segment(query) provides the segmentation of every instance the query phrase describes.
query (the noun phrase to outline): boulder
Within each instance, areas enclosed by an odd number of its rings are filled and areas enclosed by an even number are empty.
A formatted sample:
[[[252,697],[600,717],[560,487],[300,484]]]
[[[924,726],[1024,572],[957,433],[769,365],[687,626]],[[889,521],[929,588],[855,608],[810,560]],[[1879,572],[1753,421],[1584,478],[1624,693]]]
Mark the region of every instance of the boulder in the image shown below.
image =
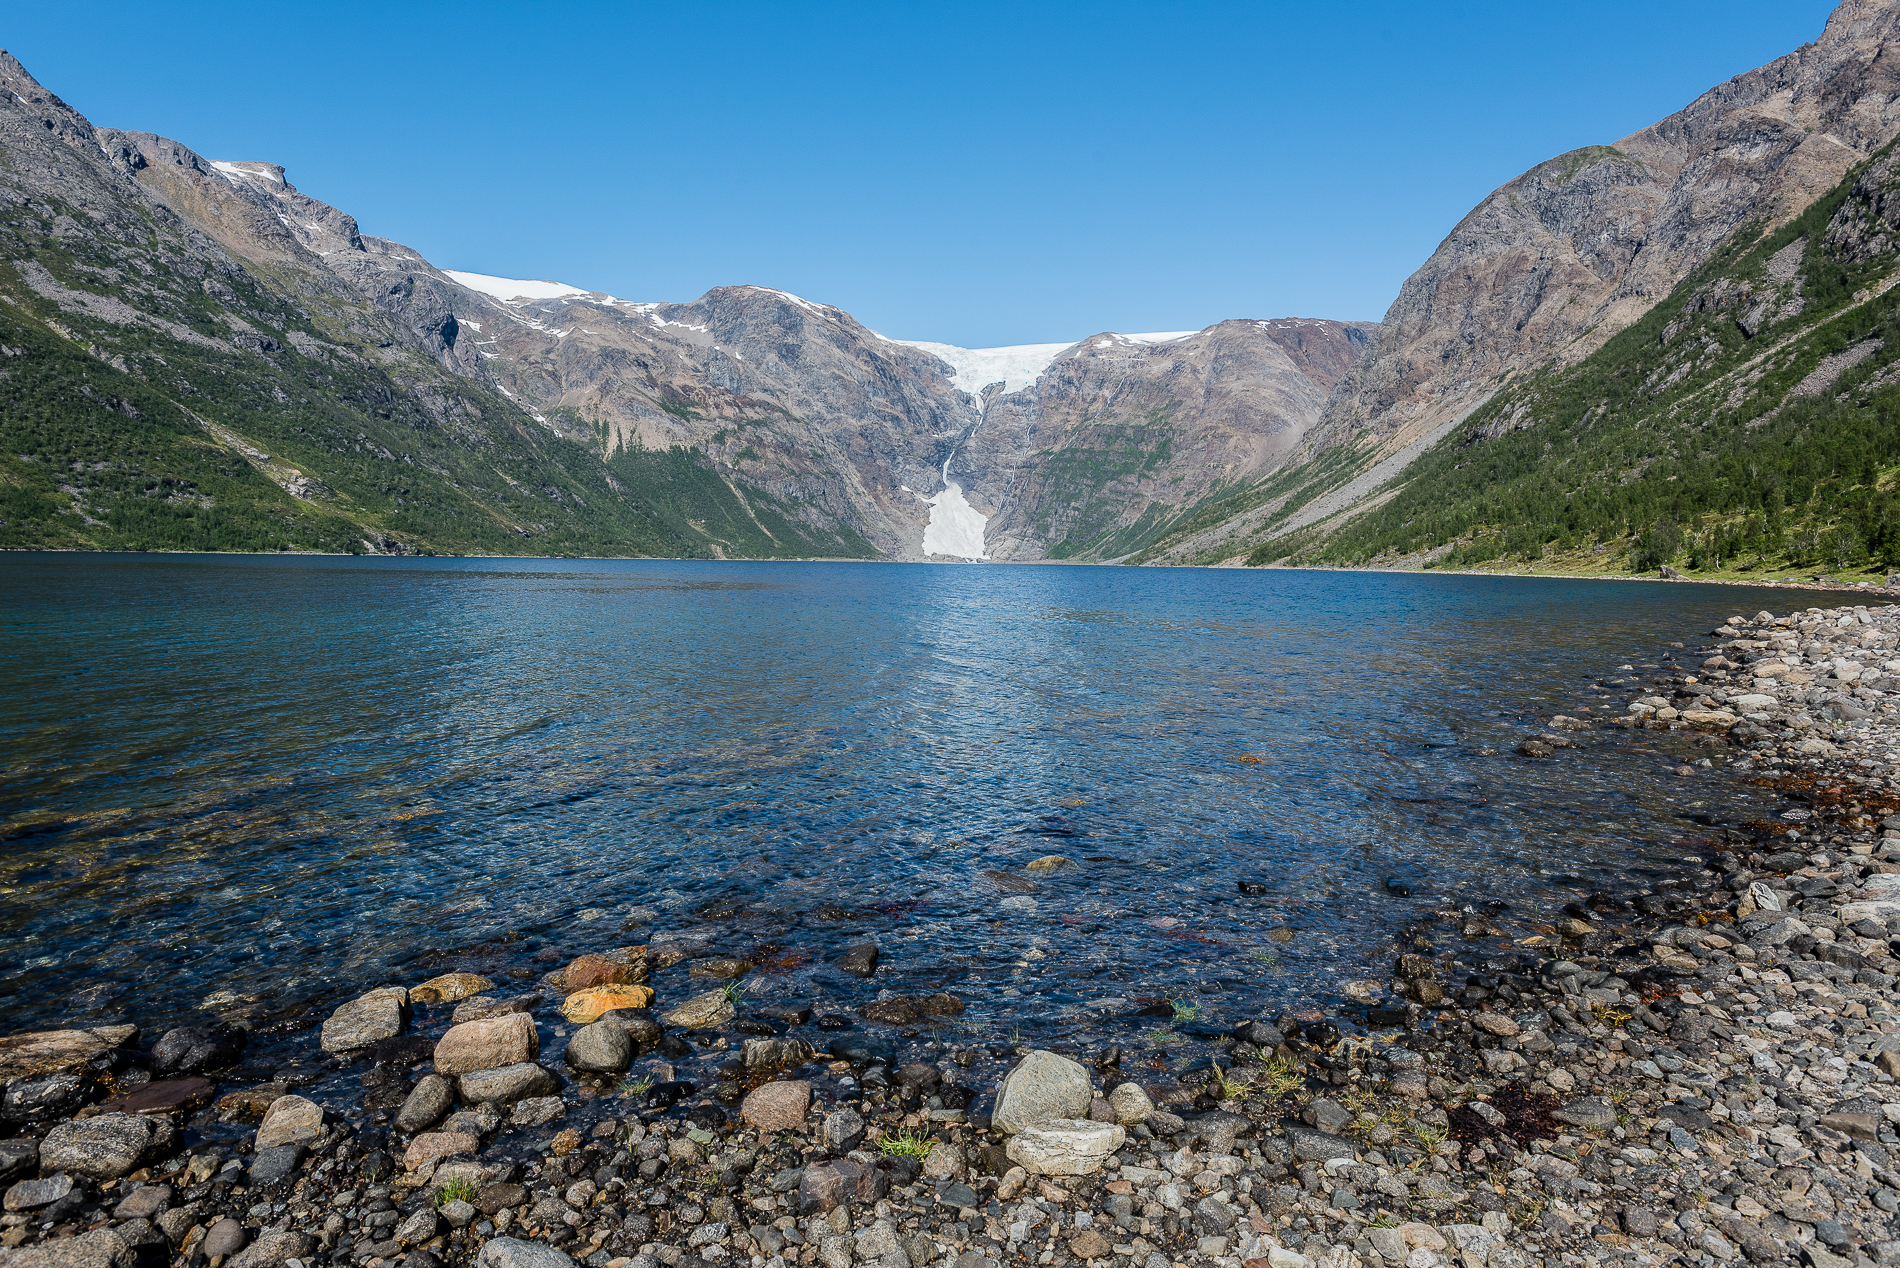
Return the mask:
[[[724,990],[713,990],[689,998],[661,1015],[666,1024],[689,1030],[705,1028],[722,1024],[736,1017],[736,1009]]]
[[[1350,1139],[1315,1129],[1291,1128],[1287,1131],[1287,1141],[1298,1161],[1326,1162],[1340,1158],[1352,1160],[1357,1159],[1357,1148]]]
[[[370,992],[337,1008],[322,1027],[321,1046],[325,1052],[346,1052],[368,1047],[378,1042],[402,1034],[407,1024],[408,1008],[408,992],[402,987],[384,987]]]
[[[811,1100],[811,1087],[806,1081],[781,1081],[766,1082],[745,1096],[741,1106],[741,1116],[744,1122],[763,1132],[775,1132],[802,1128]]]
[[[75,1183],[70,1175],[59,1173],[41,1178],[20,1180],[7,1190],[4,1199],[4,1207],[7,1212],[34,1211],[59,1201],[72,1192]]]
[[[830,1153],[842,1156],[857,1148],[866,1135],[866,1125],[861,1115],[855,1110],[848,1107],[842,1107],[827,1114],[823,1121],[820,1138],[821,1145]]]
[[[131,1248],[112,1230],[102,1228],[70,1238],[53,1240],[27,1247],[0,1251],[0,1264],[7,1268],[133,1268],[138,1261]]]
[[[1594,1097],[1583,1097],[1569,1102],[1552,1112],[1552,1117],[1560,1122],[1586,1130],[1607,1131],[1617,1125],[1617,1111],[1614,1105],[1605,1099]]]
[[[411,1004],[454,1003],[477,995],[496,985],[490,978],[470,973],[451,973],[431,978],[408,991],[408,999]]]
[[[654,994],[650,987],[643,985],[606,985],[587,989],[568,995],[562,1006],[562,1013],[569,1021],[582,1024],[591,1023],[609,1011],[645,1008],[653,1002]]]
[[[598,1022],[583,1027],[572,1036],[562,1056],[566,1064],[575,1070],[602,1073],[623,1073],[630,1065],[634,1055],[634,1042],[627,1030],[605,1023]]]
[[[292,1144],[312,1145],[323,1133],[325,1114],[321,1106],[301,1096],[289,1095],[273,1101],[257,1131],[254,1148],[260,1151],[281,1145]]]
[[[307,1147],[300,1143],[278,1145],[258,1150],[247,1172],[249,1182],[254,1186],[268,1185],[284,1179],[293,1173],[308,1154]]]
[[[452,1024],[481,1020],[509,1013],[531,1013],[534,1008],[544,1001],[540,993],[529,993],[522,995],[502,998],[486,995],[473,996],[458,1002],[451,1016]]]
[[[1073,1118],[1051,1118],[1023,1129],[1006,1143],[1008,1157],[1032,1175],[1090,1175],[1100,1170],[1105,1160],[1124,1143],[1126,1135],[1122,1127]]]
[[[844,971],[860,977],[871,977],[877,969],[880,956],[880,949],[876,944],[866,943],[848,947],[836,962],[838,968]]]
[[[531,1017],[525,1013],[509,1013],[452,1026],[437,1043],[434,1054],[435,1072],[446,1075],[492,1070],[533,1061],[539,1054],[539,1038]]]
[[[798,1214],[803,1215],[824,1214],[839,1206],[874,1202],[883,1195],[888,1185],[886,1173],[874,1166],[865,1166],[848,1159],[836,1159],[807,1165],[800,1176],[798,1191]]]
[[[410,1092],[397,1112],[394,1121],[398,1130],[409,1133],[421,1132],[436,1124],[454,1106],[455,1088],[453,1081],[445,1076],[432,1073],[424,1076]]]
[[[198,1249],[209,1258],[232,1255],[242,1249],[249,1240],[249,1232],[236,1218],[224,1217],[212,1224]]]
[[[1045,1050],[1033,1050],[1007,1074],[999,1085],[991,1120],[997,1130],[1013,1135],[1045,1121],[1086,1118],[1093,1098],[1093,1087],[1087,1070],[1077,1062]]]
[[[1131,1082],[1124,1082],[1111,1090],[1106,1098],[1117,1122],[1125,1126],[1132,1126],[1147,1120],[1155,1111],[1154,1102],[1140,1085]]]
[[[603,1013],[594,1024],[614,1026],[627,1033],[634,1046],[636,1057],[658,1045],[664,1034],[663,1028],[646,1011],[621,1009]]]
[[[451,1132],[427,1132],[416,1136],[410,1143],[402,1159],[404,1169],[411,1172],[423,1170],[442,1159],[460,1153],[475,1154],[480,1148],[480,1138],[474,1134]]]
[[[742,1052],[742,1061],[747,1071],[777,1070],[802,1065],[814,1060],[816,1054],[808,1043],[800,1039],[770,1038],[746,1039]]]
[[[566,1115],[566,1105],[559,1096],[550,1095],[525,1098],[515,1103],[509,1122],[515,1126],[537,1127],[562,1118]]]
[[[97,1063],[115,1048],[131,1040],[117,1037],[121,1030],[136,1038],[136,1027],[27,1032],[0,1037],[0,1082],[8,1083],[65,1072]]]
[[[266,1229],[249,1245],[227,1260],[226,1268],[283,1268],[291,1260],[307,1261],[317,1245],[315,1237],[307,1233],[282,1230]]]
[[[196,1109],[210,1103],[215,1094],[216,1085],[204,1077],[190,1077],[180,1079],[154,1080],[125,1093],[102,1102],[100,1111],[108,1113],[168,1114]]]
[[[503,1236],[488,1238],[475,1260],[476,1268],[577,1268],[575,1261],[563,1252],[546,1245]]]
[[[141,1115],[109,1114],[69,1121],[56,1125],[40,1143],[40,1161],[43,1171],[64,1171],[100,1180],[117,1179],[137,1169],[148,1153],[163,1144],[158,1121]],[[164,1125],[164,1136],[175,1134],[168,1123]]]
[[[152,1070],[159,1075],[191,1074],[228,1067],[236,1063],[244,1048],[247,1036],[244,1031],[220,1025],[200,1027],[180,1027],[167,1032],[151,1049]]]
[[[467,1103],[508,1105],[527,1097],[549,1096],[560,1092],[560,1080],[550,1072],[533,1062],[522,1062],[511,1065],[463,1074],[458,1080],[462,1098]]]

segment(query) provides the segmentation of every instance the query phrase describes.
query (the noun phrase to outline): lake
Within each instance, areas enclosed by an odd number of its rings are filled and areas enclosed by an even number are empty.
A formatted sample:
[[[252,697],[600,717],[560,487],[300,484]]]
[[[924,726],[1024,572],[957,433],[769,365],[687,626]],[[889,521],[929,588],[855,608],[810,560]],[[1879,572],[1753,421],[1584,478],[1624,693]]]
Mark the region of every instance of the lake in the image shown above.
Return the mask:
[[[1336,1000],[1342,979],[1389,977],[1395,932],[1428,911],[1493,901],[1518,932],[1593,889],[1678,872],[1708,822],[1751,817],[1755,791],[1717,770],[1675,776],[1694,736],[1594,731],[1549,762],[1516,757],[1515,742],[1554,712],[1612,714],[1629,689],[1605,684],[1693,654],[1698,638],[1728,613],[1806,606],[1817,595],[1687,585],[1416,575],[1066,567],[15,554],[0,559],[6,757],[0,780],[0,985],[10,1029],[131,1018],[151,1030],[215,1013],[290,1033],[370,986],[464,967],[525,980],[586,951],[703,932],[716,952],[754,960],[744,999],[853,1009],[880,995],[951,991],[969,1005],[958,1030],[1054,1038],[1127,1025],[1158,1005],[1211,1025]],[[654,976],[662,1006],[707,986],[684,964]],[[834,967],[845,947],[878,944],[882,965],[868,981]]]

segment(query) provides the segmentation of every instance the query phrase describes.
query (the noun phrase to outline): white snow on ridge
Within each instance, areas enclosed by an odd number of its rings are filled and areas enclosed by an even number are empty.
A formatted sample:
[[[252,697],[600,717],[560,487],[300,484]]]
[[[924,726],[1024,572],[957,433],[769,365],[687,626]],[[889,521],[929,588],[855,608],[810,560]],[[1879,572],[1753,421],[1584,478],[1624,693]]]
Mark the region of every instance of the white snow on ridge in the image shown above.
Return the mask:
[[[505,301],[517,299],[541,300],[586,295],[590,292],[561,283],[543,280],[517,280],[452,270],[442,270],[446,275],[465,287]]]
[[[764,293],[775,295],[798,307],[819,317],[832,318],[833,314],[827,311],[825,307],[785,291],[766,287],[752,286],[748,288]]]

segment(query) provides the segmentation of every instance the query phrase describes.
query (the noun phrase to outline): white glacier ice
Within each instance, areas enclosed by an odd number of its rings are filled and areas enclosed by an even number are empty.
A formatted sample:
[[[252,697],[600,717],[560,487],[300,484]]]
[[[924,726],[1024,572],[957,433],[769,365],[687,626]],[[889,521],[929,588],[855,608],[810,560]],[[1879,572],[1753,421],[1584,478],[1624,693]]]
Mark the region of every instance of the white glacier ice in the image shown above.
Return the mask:
[[[967,559],[988,559],[984,549],[984,538],[987,519],[967,502],[959,485],[950,481],[942,491],[927,501],[931,509],[930,518],[923,537],[922,548],[926,554],[952,556]]]
[[[886,340],[925,351],[950,365],[953,369],[952,386],[974,396],[991,383],[1002,382],[1004,394],[1014,393],[1032,385],[1060,355],[1078,345],[1074,343],[1053,343],[970,349],[936,342],[905,340]],[[1138,344],[1159,344],[1177,341],[1201,333],[1197,331],[1110,334],[1095,345],[1104,348],[1112,340]]]
[[[1071,343],[1036,344],[982,349],[967,349],[946,344],[923,341],[893,340],[898,343],[924,350],[953,368],[952,386],[974,396],[990,383],[1003,382],[1005,393],[1012,393],[1032,385],[1056,358],[1075,344]]]

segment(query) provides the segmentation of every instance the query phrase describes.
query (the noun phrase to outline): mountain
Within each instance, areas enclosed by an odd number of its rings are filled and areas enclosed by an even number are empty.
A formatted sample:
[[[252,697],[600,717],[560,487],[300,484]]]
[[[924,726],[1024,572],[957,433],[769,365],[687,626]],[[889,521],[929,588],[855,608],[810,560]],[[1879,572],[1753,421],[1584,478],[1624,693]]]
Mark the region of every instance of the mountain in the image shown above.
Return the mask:
[[[207,160],[175,140],[94,126],[0,53],[0,546],[285,549],[745,557],[1105,559],[1145,546],[1200,501],[1248,485],[1296,447],[1374,326],[1317,320],[1235,321],[1171,335],[1100,334],[1072,344],[976,350],[887,339],[836,308],[758,286],[718,287],[689,304],[634,302],[556,282],[523,282],[437,268],[408,247],[363,232],[351,215],[300,192],[275,163]]]
[[[1313,527],[1265,543],[1253,562],[1290,553],[1297,563],[1473,565],[1503,558],[1532,563],[1553,557],[1570,570],[1653,570],[1669,564],[1690,573],[1744,577],[1782,571],[1825,572],[1900,565],[1900,145],[1896,140],[1783,226],[1747,226],[1661,303],[1575,364],[1554,363],[1516,377],[1464,420],[1377,503],[1323,534]]]
[[[1711,90],[1674,115],[1613,144],[1582,148],[1541,164],[1498,189],[1463,219],[1402,289],[1362,359],[1347,373],[1293,459],[1269,479],[1185,519],[1147,558],[1158,563],[1244,558],[1267,542],[1380,500],[1420,457],[1462,444],[1459,424],[1513,384],[1585,361],[1649,313],[1741,235],[1786,225],[1900,132],[1900,5],[1891,0],[1849,0],[1834,11],[1818,41]]]

